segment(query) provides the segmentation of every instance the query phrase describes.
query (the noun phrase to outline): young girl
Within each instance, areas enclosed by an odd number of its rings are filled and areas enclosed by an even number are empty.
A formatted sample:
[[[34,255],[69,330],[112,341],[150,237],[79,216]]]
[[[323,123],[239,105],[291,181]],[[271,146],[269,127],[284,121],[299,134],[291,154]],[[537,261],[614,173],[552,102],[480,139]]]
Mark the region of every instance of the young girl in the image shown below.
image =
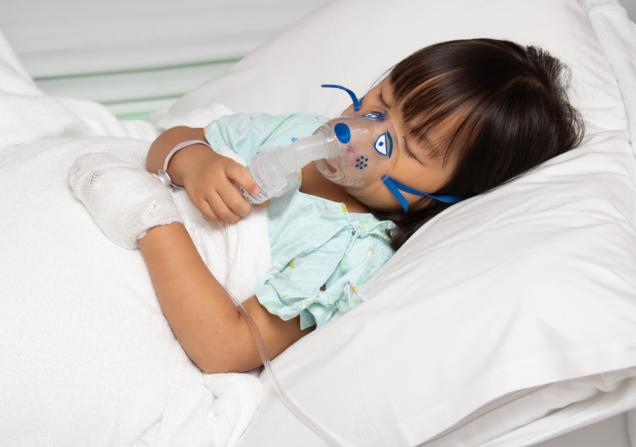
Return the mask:
[[[424,223],[451,205],[428,194],[451,195],[465,199],[486,192],[550,158],[577,146],[583,135],[583,124],[576,110],[569,104],[561,77],[565,66],[542,50],[502,40],[474,39],[444,42],[421,49],[395,65],[387,77],[366,93],[356,114],[375,112],[390,114],[394,128],[391,185],[383,177],[360,189],[331,182],[313,162],[305,166],[294,188],[279,198],[272,199],[267,209],[273,267],[265,281],[243,304],[262,334],[270,357],[274,357],[315,328],[327,323],[335,313],[347,311],[361,301],[356,290]],[[177,213],[168,189],[149,173],[159,173],[174,186],[185,188],[192,202],[209,221],[233,223],[249,215],[251,207],[238,190],[237,183],[254,195],[259,191],[247,168],[215,151],[227,145],[248,161],[254,154],[312,134],[327,119],[313,114],[268,115],[264,114],[236,114],[216,120],[204,128],[174,127],[163,132],[151,145],[146,160],[147,173],[103,153],[101,159],[78,159],[69,172],[69,184],[104,232],[116,242],[141,249],[164,314],[186,353],[201,370],[210,373],[250,370],[262,364],[249,328],[225,290],[204,265]],[[105,222],[95,196],[119,188],[127,197],[119,202],[120,215],[129,219]],[[169,153],[166,175],[161,172]],[[351,105],[342,115],[355,113]]]

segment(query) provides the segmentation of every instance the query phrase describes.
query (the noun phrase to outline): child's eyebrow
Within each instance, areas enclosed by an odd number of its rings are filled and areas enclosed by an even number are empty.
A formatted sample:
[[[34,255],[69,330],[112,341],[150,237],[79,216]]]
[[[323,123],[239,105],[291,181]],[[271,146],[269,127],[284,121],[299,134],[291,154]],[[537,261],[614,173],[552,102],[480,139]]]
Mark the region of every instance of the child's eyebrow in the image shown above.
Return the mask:
[[[379,92],[379,99],[382,104],[383,105],[388,108],[390,108],[389,107],[385,101],[383,96],[382,89],[382,87]]]
[[[382,92],[382,87],[380,87],[380,91],[378,94],[379,99],[380,97],[380,101],[384,107],[389,108],[389,106],[384,99],[384,95]]]

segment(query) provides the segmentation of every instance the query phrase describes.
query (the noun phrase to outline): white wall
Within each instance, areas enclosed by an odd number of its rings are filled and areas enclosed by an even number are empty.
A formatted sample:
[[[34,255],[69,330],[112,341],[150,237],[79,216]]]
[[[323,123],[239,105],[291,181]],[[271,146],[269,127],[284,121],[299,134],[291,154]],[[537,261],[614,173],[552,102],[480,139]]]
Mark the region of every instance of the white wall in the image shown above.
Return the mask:
[[[101,102],[122,118],[145,118],[148,112],[169,105],[179,96],[209,79],[220,75],[245,54],[266,41],[304,15],[331,0],[172,0],[0,0],[0,28],[27,70],[45,92],[53,95],[81,97]],[[619,0],[631,16],[636,23],[636,0]]]
[[[178,97],[207,80],[220,75],[242,57],[329,0],[27,0],[0,0],[0,29],[20,60],[42,90],[50,95],[80,97],[101,102],[121,118],[146,118],[148,112],[167,106]]]

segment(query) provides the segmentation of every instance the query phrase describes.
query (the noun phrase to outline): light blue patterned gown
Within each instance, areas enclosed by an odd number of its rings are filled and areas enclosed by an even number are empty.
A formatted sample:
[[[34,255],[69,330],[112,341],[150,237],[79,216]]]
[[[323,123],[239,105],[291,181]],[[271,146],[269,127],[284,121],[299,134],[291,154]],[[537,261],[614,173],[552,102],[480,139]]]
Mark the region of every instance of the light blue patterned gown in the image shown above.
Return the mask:
[[[299,191],[301,180],[300,175],[293,188],[281,197],[272,199],[267,209],[272,261],[272,268],[267,274],[264,283],[256,288],[255,294],[259,302],[271,313],[288,320],[300,315],[300,329],[315,325],[319,327],[325,324],[338,312],[346,312],[365,299],[358,290],[393,254],[388,233],[395,225],[390,221],[380,221],[369,213],[350,213],[344,203],[331,201]],[[218,149],[227,146],[243,157],[246,162],[258,152],[272,149],[310,135],[328,119],[319,115],[306,113],[275,115],[260,113],[242,113],[223,117],[209,124],[205,129],[205,136],[212,147]]]

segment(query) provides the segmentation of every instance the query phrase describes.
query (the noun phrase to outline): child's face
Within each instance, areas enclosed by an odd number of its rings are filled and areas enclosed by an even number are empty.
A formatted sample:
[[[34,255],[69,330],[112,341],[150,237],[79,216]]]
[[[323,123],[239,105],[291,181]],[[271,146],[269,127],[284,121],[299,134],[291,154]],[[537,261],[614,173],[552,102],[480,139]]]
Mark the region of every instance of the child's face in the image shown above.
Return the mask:
[[[357,113],[363,114],[374,110],[379,111],[388,111],[393,120],[397,136],[394,140],[394,155],[397,159],[393,168],[389,174],[396,180],[418,190],[429,193],[433,193],[443,186],[450,178],[457,163],[456,155],[452,153],[444,165],[442,156],[435,158],[430,155],[430,149],[425,145],[419,144],[412,136],[407,134],[407,127],[403,120],[400,105],[395,103],[392,86],[387,78],[369,91],[364,97],[361,108],[358,112],[353,112],[353,105],[343,111],[343,115]],[[384,210],[402,210],[401,206],[379,178],[373,185],[360,189],[345,187],[346,191],[351,195],[371,209]],[[424,198],[403,191],[403,195],[409,203],[410,209],[416,209],[427,204],[430,199]],[[442,128],[433,129],[428,136],[432,145],[442,141],[443,132],[448,132],[450,126],[441,126]],[[413,204],[420,200],[418,205]]]

